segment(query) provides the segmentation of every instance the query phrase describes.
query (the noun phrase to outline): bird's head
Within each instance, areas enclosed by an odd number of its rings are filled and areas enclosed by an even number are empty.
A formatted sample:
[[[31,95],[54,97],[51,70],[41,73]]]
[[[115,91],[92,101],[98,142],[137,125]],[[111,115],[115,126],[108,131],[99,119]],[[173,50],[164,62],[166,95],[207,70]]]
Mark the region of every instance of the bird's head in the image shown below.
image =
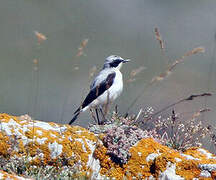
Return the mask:
[[[108,57],[107,57],[105,61],[103,69],[104,67],[104,69],[107,68],[115,68],[120,69],[122,66],[122,64],[130,61],[129,59],[124,59],[121,57],[116,55],[112,55]]]

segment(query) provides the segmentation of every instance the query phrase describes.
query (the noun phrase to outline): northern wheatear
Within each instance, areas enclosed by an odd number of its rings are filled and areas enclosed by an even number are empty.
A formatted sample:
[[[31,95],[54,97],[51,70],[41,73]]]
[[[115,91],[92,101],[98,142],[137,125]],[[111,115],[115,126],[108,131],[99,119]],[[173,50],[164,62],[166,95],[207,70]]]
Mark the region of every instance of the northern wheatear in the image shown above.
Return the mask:
[[[128,59],[124,59],[119,56],[115,55],[110,55],[112,56],[107,57],[104,64],[103,68],[95,78],[93,82],[90,87],[90,91],[81,105],[74,113],[72,120],[68,123],[71,124],[76,120],[80,113],[85,111],[90,108],[95,108],[96,113],[98,120],[98,124],[100,124],[98,116],[98,112],[97,108],[100,107],[101,113],[103,113],[101,107],[105,105],[110,102],[113,102],[121,93],[123,89],[123,85],[122,74],[120,71],[122,64],[131,61]]]

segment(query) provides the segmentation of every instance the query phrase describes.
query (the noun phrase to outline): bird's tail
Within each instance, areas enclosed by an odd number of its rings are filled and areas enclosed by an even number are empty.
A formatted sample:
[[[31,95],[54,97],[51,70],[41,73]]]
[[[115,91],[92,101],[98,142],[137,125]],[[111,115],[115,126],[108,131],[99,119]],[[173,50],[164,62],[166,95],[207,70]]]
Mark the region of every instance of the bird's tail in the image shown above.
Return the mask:
[[[79,115],[81,111],[81,110],[80,106],[74,113],[74,115],[72,119],[69,123],[70,126],[75,120],[76,120]]]

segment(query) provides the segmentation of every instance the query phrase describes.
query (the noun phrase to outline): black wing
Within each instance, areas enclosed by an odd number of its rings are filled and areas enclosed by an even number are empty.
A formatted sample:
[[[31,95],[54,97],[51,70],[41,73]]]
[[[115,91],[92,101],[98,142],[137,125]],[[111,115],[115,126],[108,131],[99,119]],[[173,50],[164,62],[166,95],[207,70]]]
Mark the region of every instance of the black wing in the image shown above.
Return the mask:
[[[102,81],[98,86],[96,86],[92,89],[91,90],[83,102],[81,106],[82,109],[89,105],[92,102],[98,97],[102,94],[108,89],[111,87],[114,81],[114,79],[116,75],[116,73],[114,72],[110,74],[109,74],[106,79],[107,80]]]
[[[91,90],[85,99],[82,104],[74,113],[74,115],[72,119],[69,123],[70,124],[71,124],[76,120],[80,113],[81,109],[85,108],[87,106],[92,102],[98,97],[102,94],[108,89],[111,87],[114,81],[114,79],[116,75],[115,71],[114,73],[109,74],[106,79],[106,80],[103,81],[97,86],[92,89]]]

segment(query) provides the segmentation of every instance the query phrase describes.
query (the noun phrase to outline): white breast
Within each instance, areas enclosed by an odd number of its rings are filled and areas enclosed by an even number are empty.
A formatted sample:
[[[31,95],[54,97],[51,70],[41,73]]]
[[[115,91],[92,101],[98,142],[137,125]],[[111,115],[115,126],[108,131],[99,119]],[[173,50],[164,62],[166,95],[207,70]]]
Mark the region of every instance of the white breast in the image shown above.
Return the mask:
[[[107,103],[107,101],[109,102],[113,102],[121,93],[123,89],[123,83],[122,76],[121,72],[117,69],[113,70],[116,72],[116,77],[115,75],[114,81],[111,87],[107,90],[100,96],[90,104],[91,107],[99,105],[103,105]]]

